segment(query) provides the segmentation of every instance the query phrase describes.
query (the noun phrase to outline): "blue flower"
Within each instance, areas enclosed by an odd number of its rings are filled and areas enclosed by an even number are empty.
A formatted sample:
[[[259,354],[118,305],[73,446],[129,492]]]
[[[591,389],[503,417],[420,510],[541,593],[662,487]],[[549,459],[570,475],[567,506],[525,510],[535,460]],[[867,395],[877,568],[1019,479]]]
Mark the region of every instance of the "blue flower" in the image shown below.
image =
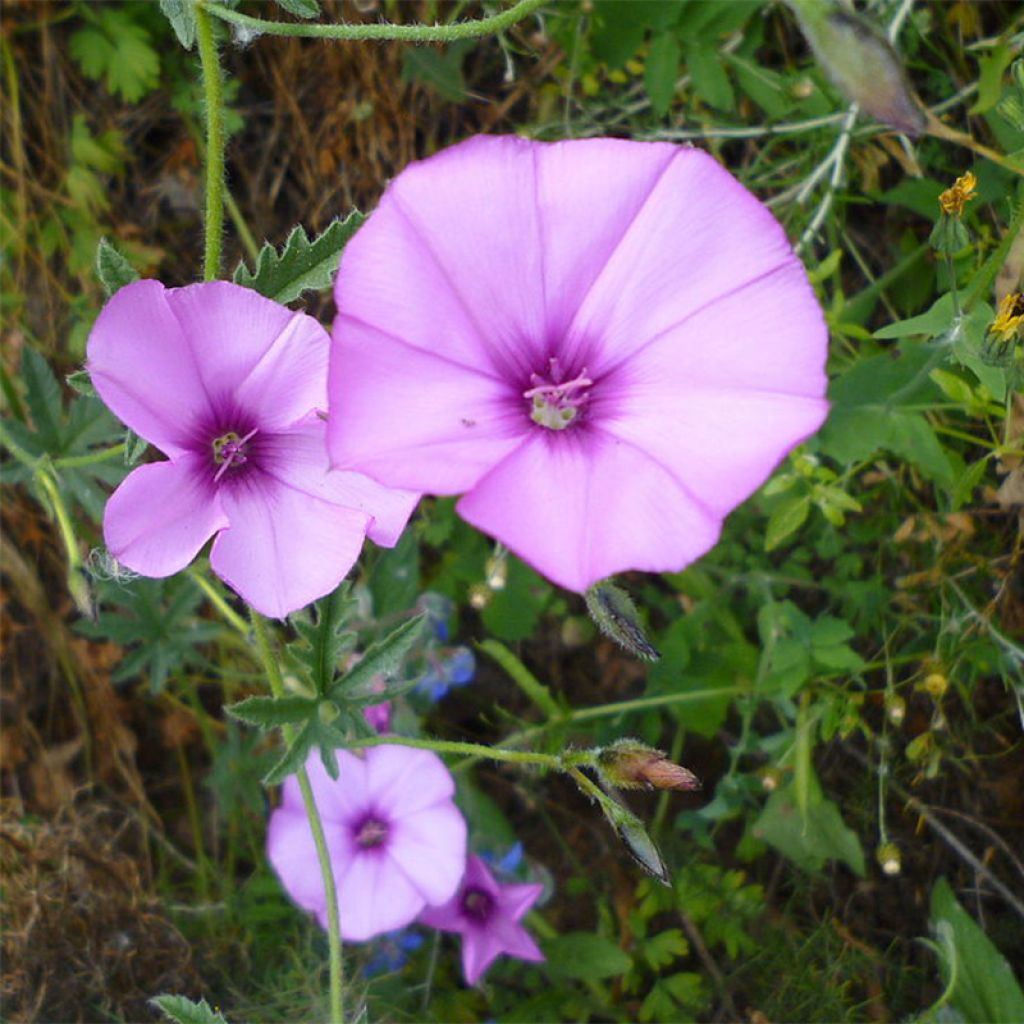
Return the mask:
[[[430,655],[433,665],[417,685],[417,691],[426,695],[432,702],[436,702],[446,695],[451,687],[466,685],[474,678],[476,667],[475,656],[469,648],[465,647],[448,648],[444,656],[439,657],[435,654]]]
[[[401,969],[407,961],[409,953],[413,952],[422,946],[424,939],[419,933],[407,928],[385,934],[375,941],[376,950],[363,969],[364,976],[369,978],[386,973],[392,973]]]

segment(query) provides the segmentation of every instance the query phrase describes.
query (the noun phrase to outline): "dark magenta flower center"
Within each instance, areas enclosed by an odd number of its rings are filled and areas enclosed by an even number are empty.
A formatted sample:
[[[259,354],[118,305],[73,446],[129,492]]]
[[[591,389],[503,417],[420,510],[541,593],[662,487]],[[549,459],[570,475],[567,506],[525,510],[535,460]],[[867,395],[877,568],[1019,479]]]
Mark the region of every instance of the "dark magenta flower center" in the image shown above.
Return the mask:
[[[212,441],[213,461],[218,467],[214,478],[215,482],[219,481],[226,473],[243,465],[248,461],[247,447],[257,433],[256,427],[243,436],[234,431],[227,432],[217,437]]]
[[[568,375],[561,366],[557,357],[551,357],[545,374],[532,373],[530,378],[531,386],[522,395],[530,404],[530,418],[537,424],[551,430],[564,430],[574,422],[588,398],[588,390],[593,382],[587,375],[586,367],[572,379],[566,379]]]
[[[371,849],[379,847],[385,843],[389,833],[388,823],[372,816],[366,816],[355,829],[354,835],[356,844],[363,849]]]
[[[489,920],[494,909],[494,897],[488,892],[478,887],[471,887],[466,889],[461,902],[461,908],[464,916],[478,924],[483,925]]]

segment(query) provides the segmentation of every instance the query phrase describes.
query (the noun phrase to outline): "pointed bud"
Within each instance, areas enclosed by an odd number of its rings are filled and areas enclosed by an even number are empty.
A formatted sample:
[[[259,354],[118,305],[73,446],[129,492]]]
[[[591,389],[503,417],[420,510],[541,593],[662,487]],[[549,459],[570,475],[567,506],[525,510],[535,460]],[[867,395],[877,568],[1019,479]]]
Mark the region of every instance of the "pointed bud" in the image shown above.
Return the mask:
[[[635,740],[623,739],[598,753],[597,767],[605,781],[611,786],[622,789],[655,789],[689,791],[700,789],[702,784],[693,773],[667,759],[664,753]]]
[[[635,861],[646,871],[665,886],[671,886],[671,880],[668,869],[657,848],[638,819],[617,826],[617,831],[628,851]]]
[[[584,594],[588,611],[601,632],[638,658],[645,661],[654,661],[660,658],[660,653],[648,640],[642,628],[636,606],[624,590],[605,581],[592,585]]]
[[[827,74],[848,99],[858,104],[863,111],[875,119],[913,136],[921,134],[926,126],[925,116],[913,93],[899,57],[886,37],[876,26],[836,0],[786,0],[798,19],[801,28],[817,59]]]

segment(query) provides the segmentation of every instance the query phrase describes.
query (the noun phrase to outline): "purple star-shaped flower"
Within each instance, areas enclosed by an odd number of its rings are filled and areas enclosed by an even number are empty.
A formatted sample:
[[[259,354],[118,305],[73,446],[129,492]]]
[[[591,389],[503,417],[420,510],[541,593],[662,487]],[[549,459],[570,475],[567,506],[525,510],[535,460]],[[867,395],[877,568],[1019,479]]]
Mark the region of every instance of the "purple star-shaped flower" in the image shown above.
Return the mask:
[[[529,961],[543,961],[544,957],[534,940],[519,922],[541,894],[543,887],[538,884],[516,884],[504,885],[497,883],[483,860],[475,855],[469,857],[465,876],[457,893],[444,905],[427,909],[419,917],[421,923],[446,931],[461,933],[463,971],[467,984],[475,985],[496,958],[503,954]]]
[[[477,137],[401,171],[343,255],[335,288],[338,307],[330,369],[328,442],[333,465],[366,473],[383,483],[436,494],[463,494],[457,511],[557,583],[578,592],[619,570],[679,570],[716,543],[724,516],[759,487],[788,450],[817,430],[825,416],[827,331],[821,309],[784,232],[770,212],[709,155],[695,148],[609,139],[540,143],[513,137]]]
[[[418,495],[388,488],[358,473],[331,471],[326,458],[324,410],[329,337],[317,321],[234,284],[218,281],[170,290],[148,279],[124,287],[108,301],[92,329],[87,346],[87,368],[98,393],[116,415],[169,458],[136,468],[112,495],[104,513],[104,536],[109,550],[120,562],[144,576],[164,577],[183,569],[215,534],[211,557],[213,570],[259,612],[280,618],[334,589],[354,564],[366,535],[383,546],[393,546],[405,525]]]
[[[439,758],[432,752],[398,746],[380,746],[366,749],[361,756],[338,750],[339,778],[332,781],[315,752],[306,765],[322,821],[336,881],[342,935],[347,939],[360,941],[407,926],[426,906],[444,903],[455,893],[466,865],[466,824],[453,801],[454,780]],[[326,901],[317,854],[297,781],[293,775],[284,782],[282,802],[270,817],[267,839],[267,855],[290,897],[327,927]]]

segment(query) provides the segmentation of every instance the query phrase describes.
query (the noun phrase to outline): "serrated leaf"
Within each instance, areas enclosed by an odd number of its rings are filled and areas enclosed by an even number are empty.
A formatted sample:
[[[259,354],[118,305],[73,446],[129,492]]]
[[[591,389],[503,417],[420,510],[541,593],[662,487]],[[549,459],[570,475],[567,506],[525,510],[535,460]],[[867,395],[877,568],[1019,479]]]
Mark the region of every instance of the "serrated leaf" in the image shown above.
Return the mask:
[[[62,399],[59,382],[43,356],[29,346],[22,353],[21,375],[26,385],[25,399],[39,440],[46,450],[55,451],[61,445],[61,432],[59,419],[62,408]]]
[[[94,24],[73,33],[69,43],[71,53],[86,76],[94,80],[103,79],[108,92],[120,94],[126,102],[135,103],[159,84],[159,56],[150,43],[150,32],[126,15],[127,8],[101,10]]]
[[[310,698],[295,696],[281,698],[254,696],[224,707],[230,715],[247,723],[265,729],[275,728],[287,724],[298,724],[306,721],[317,712],[317,702]]]
[[[287,12],[297,17],[305,19],[309,19],[317,17],[320,13],[320,9],[317,0],[277,0],[278,5]]]
[[[97,274],[108,296],[111,296],[121,288],[139,279],[139,275],[124,256],[105,238],[101,238],[97,249],[96,262]]]
[[[85,369],[81,369],[66,376],[65,381],[76,393],[85,397],[96,398],[97,394],[88,373]]]
[[[314,290],[319,291],[329,288],[337,271],[342,250],[367,217],[358,211],[353,211],[346,219],[333,221],[323,233],[311,241],[300,224],[292,230],[279,253],[270,243],[265,243],[258,256],[255,271],[250,271],[243,261],[237,267],[233,277],[235,283],[251,288],[269,298],[281,303],[291,302],[305,291]]]
[[[347,584],[343,584],[338,589],[315,603],[315,624],[297,623],[297,630],[305,646],[298,649],[293,644],[291,649],[306,668],[316,693],[321,696],[326,695],[334,680],[337,663],[350,637],[342,631],[351,606]]]
[[[188,50],[192,48],[196,33],[196,18],[194,0],[160,0],[160,10],[169,21],[181,45]]]
[[[420,615],[400,625],[384,639],[372,645],[348,674],[330,689],[330,695],[345,699],[359,699],[373,696],[381,700],[380,691],[374,692],[373,687],[378,677],[382,676],[386,679],[396,674],[404,660],[417,642],[426,615]]]
[[[267,786],[280,784],[289,776],[296,773],[305,764],[309,754],[315,743],[317,723],[314,719],[310,719],[288,745],[283,754],[263,778],[263,783]]]
[[[226,1019],[218,1012],[211,1008],[204,998],[198,1002],[194,1002],[183,996],[171,995],[160,995],[150,1000],[150,1003],[158,1007],[168,1019],[180,1024],[227,1024]]]

